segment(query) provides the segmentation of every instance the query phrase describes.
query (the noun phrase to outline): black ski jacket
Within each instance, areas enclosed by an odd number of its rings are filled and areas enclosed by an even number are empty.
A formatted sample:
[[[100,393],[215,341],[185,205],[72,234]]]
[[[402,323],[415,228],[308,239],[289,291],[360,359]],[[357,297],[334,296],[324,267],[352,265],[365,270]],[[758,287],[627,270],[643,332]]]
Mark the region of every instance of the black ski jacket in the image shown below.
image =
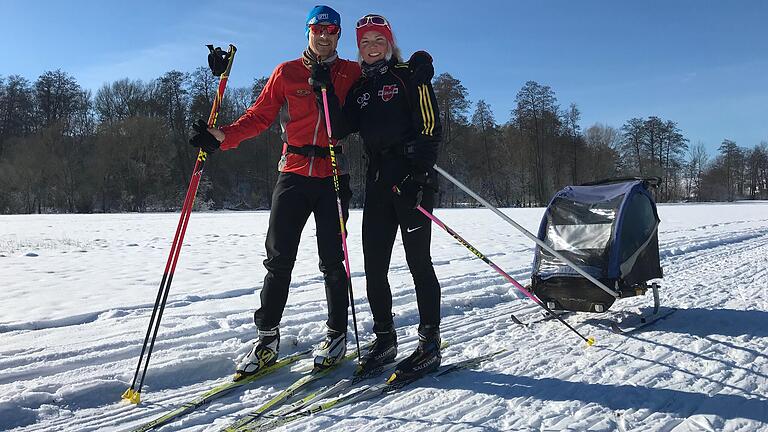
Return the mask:
[[[409,68],[408,63],[398,63],[394,58],[373,71],[366,71],[348,92],[342,110],[336,97],[329,97],[329,112],[331,120],[333,138],[341,139],[354,132],[360,132],[369,161],[369,179],[382,180],[394,185],[411,172],[433,172],[432,167],[436,162],[442,132],[438,107],[431,81],[432,76],[416,76]]]

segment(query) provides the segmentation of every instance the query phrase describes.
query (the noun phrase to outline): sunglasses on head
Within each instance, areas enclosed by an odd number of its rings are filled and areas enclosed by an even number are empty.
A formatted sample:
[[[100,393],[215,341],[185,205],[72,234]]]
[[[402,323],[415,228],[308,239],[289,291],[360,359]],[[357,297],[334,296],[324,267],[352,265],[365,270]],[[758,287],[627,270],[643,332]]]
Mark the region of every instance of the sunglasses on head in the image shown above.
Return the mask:
[[[324,31],[329,35],[337,35],[340,31],[340,26],[333,24],[323,25],[325,24],[310,24],[309,27],[313,34],[320,34]]]
[[[360,28],[365,26],[369,24],[381,26],[385,26],[389,27],[388,21],[383,17],[379,15],[368,15],[363,17],[357,21],[356,28]]]

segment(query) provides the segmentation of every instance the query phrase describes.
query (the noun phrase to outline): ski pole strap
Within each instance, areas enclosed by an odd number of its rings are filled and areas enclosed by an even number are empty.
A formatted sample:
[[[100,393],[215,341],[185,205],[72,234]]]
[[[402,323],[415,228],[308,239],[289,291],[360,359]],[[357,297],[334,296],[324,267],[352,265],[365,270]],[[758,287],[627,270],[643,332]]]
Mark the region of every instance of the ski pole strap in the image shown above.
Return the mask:
[[[292,153],[302,155],[308,157],[316,157],[325,158],[330,157],[330,152],[329,147],[323,147],[312,145],[299,146],[287,145],[286,150],[287,153]],[[334,146],[334,151],[337,155],[343,153],[343,148],[340,146]]]
[[[229,62],[229,58],[230,54],[219,47],[214,48],[213,45],[207,45],[210,51],[208,58],[208,63],[213,75],[218,77],[222,75],[226,70],[228,66]]]

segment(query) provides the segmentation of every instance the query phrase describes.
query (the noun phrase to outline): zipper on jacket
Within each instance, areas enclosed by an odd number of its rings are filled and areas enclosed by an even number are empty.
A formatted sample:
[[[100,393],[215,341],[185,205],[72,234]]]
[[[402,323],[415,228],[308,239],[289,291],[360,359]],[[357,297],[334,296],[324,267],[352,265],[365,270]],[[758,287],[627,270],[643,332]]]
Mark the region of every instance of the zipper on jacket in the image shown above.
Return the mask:
[[[318,108],[318,115],[315,129],[313,139],[312,145],[315,146],[317,145],[317,137],[319,129],[322,116],[320,111]],[[309,169],[308,176],[312,176],[313,166],[314,156],[310,156],[310,164]]]

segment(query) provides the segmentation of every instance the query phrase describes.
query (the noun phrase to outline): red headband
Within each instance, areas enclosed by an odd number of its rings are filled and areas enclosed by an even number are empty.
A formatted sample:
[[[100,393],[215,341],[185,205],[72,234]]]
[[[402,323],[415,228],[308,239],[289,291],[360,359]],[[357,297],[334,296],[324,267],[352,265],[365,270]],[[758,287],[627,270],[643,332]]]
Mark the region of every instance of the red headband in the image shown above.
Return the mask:
[[[390,45],[394,45],[393,36],[389,23],[381,16],[365,16],[359,20],[356,27],[357,44],[360,48],[360,42],[364,34],[369,31],[375,31],[381,33],[386,38]],[[381,20],[381,23],[377,22]]]

